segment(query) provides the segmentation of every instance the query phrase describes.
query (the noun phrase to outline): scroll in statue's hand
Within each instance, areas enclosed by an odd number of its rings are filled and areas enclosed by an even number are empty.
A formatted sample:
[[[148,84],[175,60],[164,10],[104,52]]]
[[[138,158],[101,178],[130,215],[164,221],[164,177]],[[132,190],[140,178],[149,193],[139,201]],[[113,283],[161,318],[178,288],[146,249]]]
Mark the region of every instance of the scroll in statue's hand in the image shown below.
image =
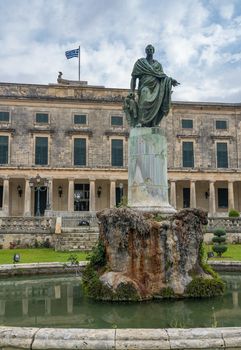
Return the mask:
[[[178,82],[176,81],[178,80],[172,79],[172,86],[176,86],[181,84]]]

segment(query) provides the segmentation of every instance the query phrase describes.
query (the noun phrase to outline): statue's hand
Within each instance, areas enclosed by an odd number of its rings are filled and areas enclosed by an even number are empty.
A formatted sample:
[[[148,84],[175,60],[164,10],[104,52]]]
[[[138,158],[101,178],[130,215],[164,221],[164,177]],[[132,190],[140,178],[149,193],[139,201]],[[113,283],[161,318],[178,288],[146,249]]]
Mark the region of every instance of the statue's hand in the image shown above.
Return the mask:
[[[181,84],[178,82],[176,81],[178,80],[172,79],[172,86],[176,86]]]
[[[134,101],[135,99],[135,92],[131,90],[128,96],[129,97],[133,99]]]

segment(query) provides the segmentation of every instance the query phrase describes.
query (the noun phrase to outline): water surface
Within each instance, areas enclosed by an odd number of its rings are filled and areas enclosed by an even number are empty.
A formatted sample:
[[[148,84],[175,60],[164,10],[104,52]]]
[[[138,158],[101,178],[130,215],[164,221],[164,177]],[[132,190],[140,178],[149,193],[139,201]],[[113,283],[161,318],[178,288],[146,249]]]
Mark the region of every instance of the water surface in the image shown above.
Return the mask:
[[[11,326],[16,326],[82,328],[133,328],[198,327],[216,327],[241,326],[241,310],[239,304],[241,281],[240,274],[222,274],[223,279],[227,281],[227,288],[224,296],[210,299],[194,299],[174,301],[160,301],[140,303],[104,303],[92,301],[83,296],[80,284],[80,277],[72,276],[60,276],[52,277],[46,276],[12,278],[0,280],[0,325]]]

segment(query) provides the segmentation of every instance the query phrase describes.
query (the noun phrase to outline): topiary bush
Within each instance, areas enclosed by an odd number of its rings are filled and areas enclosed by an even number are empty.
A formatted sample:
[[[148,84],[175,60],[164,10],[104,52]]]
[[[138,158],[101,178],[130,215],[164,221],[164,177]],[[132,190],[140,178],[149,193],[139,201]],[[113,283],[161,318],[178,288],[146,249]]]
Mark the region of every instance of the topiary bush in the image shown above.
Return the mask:
[[[230,217],[239,217],[240,215],[240,214],[237,210],[233,209],[230,209],[228,215]]]
[[[213,231],[214,236],[212,239],[213,244],[214,242],[212,249],[218,255],[216,256],[221,257],[223,253],[227,251],[226,238],[226,230],[223,228],[218,228]]]

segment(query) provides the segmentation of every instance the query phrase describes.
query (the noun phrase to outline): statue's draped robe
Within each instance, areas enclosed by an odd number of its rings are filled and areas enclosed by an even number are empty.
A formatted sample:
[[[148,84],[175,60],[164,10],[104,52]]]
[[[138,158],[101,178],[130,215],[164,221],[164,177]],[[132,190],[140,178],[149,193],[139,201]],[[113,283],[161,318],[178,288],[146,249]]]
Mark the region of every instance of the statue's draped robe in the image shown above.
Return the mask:
[[[139,78],[138,92],[138,96],[139,122],[144,126],[150,127],[159,125],[160,122],[163,117],[168,114],[170,107],[171,101],[171,97],[172,79],[164,74],[161,64],[157,61],[155,59],[151,65],[146,58],[139,58],[135,64],[133,69],[132,76],[135,78]]]

